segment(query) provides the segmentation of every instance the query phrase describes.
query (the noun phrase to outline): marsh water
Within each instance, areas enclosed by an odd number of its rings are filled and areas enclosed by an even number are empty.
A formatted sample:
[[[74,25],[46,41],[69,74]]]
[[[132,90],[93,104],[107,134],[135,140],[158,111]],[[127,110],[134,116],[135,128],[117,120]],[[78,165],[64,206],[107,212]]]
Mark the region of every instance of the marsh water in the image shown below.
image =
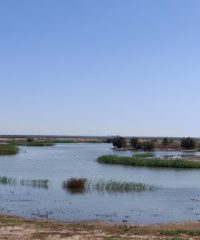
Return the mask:
[[[100,144],[79,143],[75,144],[59,144],[49,147],[20,147],[20,153],[14,156],[0,156],[0,213],[15,215],[33,218],[46,218],[65,221],[90,220],[102,220],[107,221],[149,224],[193,220],[200,220],[200,170],[167,169],[161,168],[131,167],[115,165],[108,165],[100,164],[96,162],[97,157],[106,154],[127,155],[133,155],[132,151],[122,152],[112,150],[112,144]],[[114,179],[120,181],[139,182],[156,186],[156,190],[152,191],[128,192],[121,193],[92,191],[81,194],[73,194],[63,189],[62,182],[71,177],[82,177],[93,180],[107,180]],[[182,153],[176,152],[155,152],[157,156],[171,155],[172,156],[178,156]]]

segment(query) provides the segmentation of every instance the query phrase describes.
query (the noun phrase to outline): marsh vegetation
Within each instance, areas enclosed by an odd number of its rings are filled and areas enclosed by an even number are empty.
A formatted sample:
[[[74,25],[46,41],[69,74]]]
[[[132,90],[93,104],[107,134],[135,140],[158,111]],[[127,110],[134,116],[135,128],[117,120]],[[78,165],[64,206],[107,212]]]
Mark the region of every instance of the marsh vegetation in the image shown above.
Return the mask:
[[[12,143],[12,145],[25,146],[34,146],[38,147],[47,146],[52,146],[55,144],[51,141],[45,140],[36,140],[32,138],[29,138],[25,140],[14,140],[10,143]]]
[[[0,155],[12,155],[17,154],[19,149],[18,148],[18,147],[13,144],[0,144]]]
[[[150,158],[146,157],[142,157],[138,155],[130,157],[123,156],[109,155],[104,155],[100,157],[96,160],[100,163],[109,164],[114,164],[130,166],[143,167],[150,167],[169,168],[200,168],[200,162],[198,161],[192,161],[184,159],[176,158],[178,159],[164,159],[152,157]]]
[[[130,151],[114,151],[111,144],[93,144],[77,143],[75,144],[57,144],[54,146],[45,148],[20,146],[20,152],[15,156],[1,156],[0,159],[1,166],[0,170],[1,208],[6,210],[3,212],[20,216],[42,218],[46,218],[71,221],[92,220],[119,222],[126,221],[129,223],[135,223],[150,224],[198,219],[198,204],[200,193],[199,183],[200,179],[198,169],[176,169],[168,167],[168,169],[157,168],[135,167],[131,167],[130,163],[124,167],[113,165],[100,164],[95,161],[99,156],[116,154],[120,157],[134,157],[138,162],[149,161],[157,161],[159,157],[162,162],[166,160],[168,164],[171,158],[185,156],[189,157],[193,155],[200,156],[199,152],[185,152],[175,151],[171,152],[165,151],[144,152]],[[76,178],[69,182],[67,181],[73,176]],[[180,204],[184,198],[186,204]],[[170,214],[173,206],[173,215]],[[166,155],[169,159],[163,159]],[[187,203],[187,209],[184,208]]]
[[[49,181],[48,179],[24,179],[18,180],[17,178],[2,176],[0,176],[0,184],[5,185],[12,185],[16,186],[17,185],[21,186],[25,186],[37,188],[44,188],[48,189],[48,185]]]
[[[71,193],[83,193],[87,191],[93,191],[102,192],[115,193],[120,192],[118,193],[128,192],[132,192],[149,191],[154,190],[157,188],[154,186],[141,183],[123,181],[119,181],[114,179],[106,180],[90,180],[83,178],[71,178],[63,182],[63,188]]]

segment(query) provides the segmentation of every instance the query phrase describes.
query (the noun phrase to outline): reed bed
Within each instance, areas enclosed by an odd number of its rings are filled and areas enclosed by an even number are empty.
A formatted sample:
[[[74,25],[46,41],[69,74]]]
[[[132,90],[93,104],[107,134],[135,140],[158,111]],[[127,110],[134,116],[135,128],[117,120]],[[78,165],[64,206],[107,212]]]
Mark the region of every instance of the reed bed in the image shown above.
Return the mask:
[[[45,179],[24,179],[18,180],[15,178],[3,176],[0,176],[0,184],[5,185],[16,185],[32,187],[37,188],[43,188],[47,189],[48,187],[49,180]]]
[[[146,184],[133,182],[119,181],[112,179],[107,181],[105,180],[100,180],[92,182],[93,181],[89,181],[87,187],[90,190],[101,192],[134,192],[145,191],[154,190],[155,188],[154,186],[148,185]]]
[[[0,184],[7,185],[17,185],[17,180],[14,178],[12,178],[4,176],[0,176]]]
[[[19,184],[22,186],[29,186],[35,188],[43,188],[48,189],[49,180],[47,179],[32,179],[34,180],[30,179],[23,179],[21,180],[20,180]]]
[[[18,147],[13,144],[0,144],[0,155],[12,155],[17,154],[19,149],[18,148]]]
[[[115,192],[115,193],[120,192],[118,193],[126,192],[130,192],[149,191],[157,189],[153,186],[141,183],[130,182],[122,181],[118,181],[113,179],[109,180],[90,180],[83,178],[77,179],[79,178],[71,178],[63,182],[63,189],[64,189],[71,193],[83,193],[89,191],[106,192],[110,193]]]
[[[86,183],[87,179],[83,178],[71,178],[63,182],[63,188],[68,190],[69,192],[74,193],[82,193],[86,191]]]
[[[147,158],[154,157],[154,154],[149,152],[150,153],[138,153],[134,155],[134,157],[141,158]]]
[[[121,157],[113,155],[106,155],[99,157],[97,160],[97,162],[107,164],[114,164],[131,166],[144,167],[150,167],[169,168],[178,168],[189,169],[200,168],[200,161],[194,161],[183,159],[170,159],[152,158],[140,157],[136,156],[128,157]]]

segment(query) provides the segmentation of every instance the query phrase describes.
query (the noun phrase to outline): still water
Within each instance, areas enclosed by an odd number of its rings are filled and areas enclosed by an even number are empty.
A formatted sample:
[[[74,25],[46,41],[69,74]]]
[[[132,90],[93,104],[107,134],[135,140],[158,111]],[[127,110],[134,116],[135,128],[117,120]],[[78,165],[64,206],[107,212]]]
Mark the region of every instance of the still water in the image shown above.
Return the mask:
[[[105,154],[132,155],[130,151],[124,152],[112,151],[112,144],[98,144],[59,144],[49,147],[20,147],[20,153],[14,156],[0,156],[0,177],[6,176],[10,181],[1,181],[0,186],[0,213],[2,213],[33,218],[46,218],[65,221],[88,220],[102,220],[114,222],[122,222],[148,224],[161,223],[200,219],[200,170],[182,170],[158,168],[132,167],[100,164],[96,162],[97,157]],[[107,180],[114,179],[120,181],[139,182],[152,185],[159,187],[154,191],[132,192],[127,193],[89,192],[82,194],[71,194],[62,188],[62,182],[71,177],[82,177],[95,180]],[[155,152],[156,156],[170,155],[177,156],[181,153],[175,152]]]

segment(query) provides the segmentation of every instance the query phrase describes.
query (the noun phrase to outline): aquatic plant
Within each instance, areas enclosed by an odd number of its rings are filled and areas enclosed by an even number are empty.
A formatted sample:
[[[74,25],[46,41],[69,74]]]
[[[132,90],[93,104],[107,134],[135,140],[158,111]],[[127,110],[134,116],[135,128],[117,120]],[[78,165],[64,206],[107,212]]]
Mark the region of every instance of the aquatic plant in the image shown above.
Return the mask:
[[[149,158],[154,156],[154,154],[152,153],[138,153],[134,155],[134,157],[141,158],[145,158],[149,157]]]
[[[200,162],[196,161],[192,161],[184,159],[169,159],[153,158],[139,157],[135,156],[129,157],[125,157],[121,156],[121,157],[113,155],[105,155],[100,157],[96,160],[100,163],[111,164],[115,164],[131,166],[150,167],[155,167],[174,168],[200,168]]]
[[[17,184],[17,180],[14,178],[7,177],[5,176],[0,176],[0,184],[7,185],[7,184],[10,185],[16,185]]]
[[[155,187],[153,186],[141,183],[132,182],[120,181],[112,179],[110,180],[103,180],[93,181],[95,182],[90,181],[88,182],[87,189],[91,190],[95,190],[99,192],[129,192],[142,191],[146,191],[155,189]]]
[[[19,184],[22,186],[28,186],[36,188],[44,188],[48,189],[48,185],[49,181],[48,179],[23,179],[21,180],[20,180]]]
[[[10,144],[0,144],[0,155],[13,155],[18,153],[18,147],[14,146],[16,145]]]
[[[63,188],[71,193],[83,193],[87,191],[107,192],[125,192],[144,191],[153,190],[156,188],[153,186],[141,183],[130,182],[113,180],[114,179],[108,180],[90,180],[83,178],[77,179],[79,178],[70,178],[70,179],[63,182]]]
[[[14,185],[27,186],[37,188],[46,188],[47,190],[49,181],[48,179],[24,179],[18,180],[15,178],[3,176],[0,176],[0,184],[7,185]]]
[[[85,184],[87,179],[83,178],[71,178],[63,182],[63,188],[66,189],[71,192],[76,193],[80,193],[85,192]]]

